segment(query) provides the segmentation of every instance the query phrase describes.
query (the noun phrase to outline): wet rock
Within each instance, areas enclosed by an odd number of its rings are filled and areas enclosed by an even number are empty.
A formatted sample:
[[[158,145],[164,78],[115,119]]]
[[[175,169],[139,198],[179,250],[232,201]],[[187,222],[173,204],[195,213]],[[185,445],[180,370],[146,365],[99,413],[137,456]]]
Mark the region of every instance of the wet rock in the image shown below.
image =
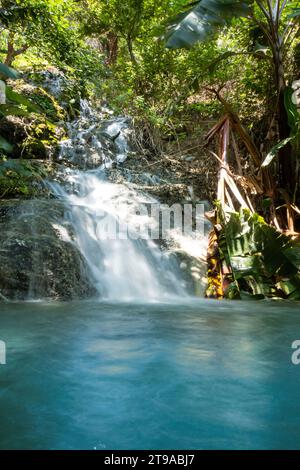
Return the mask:
[[[16,116],[10,116],[0,119],[0,130],[1,136],[14,145],[14,153],[16,156],[20,156],[21,150],[18,151],[18,145],[22,143],[27,137],[27,132],[26,127],[28,127],[28,123],[26,123],[24,119]]]
[[[101,167],[108,168],[122,163],[126,160],[128,152],[127,137],[130,132],[127,128],[127,118],[120,118],[113,121],[111,120],[101,121],[99,115],[86,103],[82,103],[83,108],[80,117],[71,123],[68,130],[69,138],[61,141],[60,146],[59,158],[64,160],[68,159],[75,164],[81,169],[92,169]]]
[[[69,228],[61,223],[64,212],[64,208],[59,202],[51,200],[33,200],[29,201],[9,200],[0,202],[0,291],[3,296],[9,299],[18,300],[44,298],[42,299],[65,300],[90,297],[96,293],[91,283],[89,270],[82,256],[72,242],[72,234]]]
[[[186,286],[188,291],[190,295],[196,295],[194,296],[204,297],[207,285],[207,268],[206,259],[203,257],[199,257],[193,256],[189,254],[185,251],[181,249],[174,249],[171,254],[176,258],[185,280]]]
[[[103,135],[113,140],[117,139],[120,135],[121,131],[128,127],[130,121],[125,118],[117,118],[119,119],[105,121],[101,126],[100,130]]]

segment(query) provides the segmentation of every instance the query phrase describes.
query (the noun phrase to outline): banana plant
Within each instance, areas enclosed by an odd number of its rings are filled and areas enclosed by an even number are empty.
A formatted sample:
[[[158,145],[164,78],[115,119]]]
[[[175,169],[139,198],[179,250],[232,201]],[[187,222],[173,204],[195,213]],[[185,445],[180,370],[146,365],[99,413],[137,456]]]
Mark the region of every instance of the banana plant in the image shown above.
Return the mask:
[[[15,70],[3,63],[0,63],[0,76],[1,76],[6,79],[7,78],[14,79],[18,78],[18,74]],[[5,81],[0,79],[0,104],[5,104],[6,102],[6,85]]]
[[[171,48],[191,48],[196,42],[205,40],[219,28],[228,24],[232,21],[234,17],[245,16],[249,15],[251,10],[250,3],[246,0],[201,0],[189,4],[187,9],[174,18],[171,22],[167,30],[165,37],[166,43],[166,47]]]
[[[6,78],[15,79],[19,78],[19,73],[15,70],[7,65],[3,63],[0,63],[0,74],[4,76]]]
[[[272,60],[277,93],[275,106],[275,110],[278,120],[280,141],[290,138],[290,128],[288,124],[288,115],[285,104],[285,96],[286,83],[284,69],[286,54],[291,44],[299,32],[300,28],[300,2],[296,0],[200,0],[189,4],[186,9],[171,21],[164,36],[167,48],[191,48],[196,42],[208,40],[212,35],[231,23],[234,19],[239,18],[249,22],[249,27],[256,27],[262,32],[269,52],[265,57]],[[279,147],[279,174],[281,187],[291,187],[292,193],[297,185],[297,177],[291,147],[287,145]]]
[[[268,297],[272,298],[277,297],[295,300],[300,300],[300,242],[278,232],[275,228],[268,225],[262,217],[245,209],[228,214],[226,223],[223,209],[218,207],[219,220],[223,229],[218,233],[219,243],[219,249],[228,266],[232,276],[231,285],[226,286],[225,296],[239,298],[251,298],[255,299]]]
[[[246,18],[252,25],[257,27],[261,30],[265,37],[266,42],[272,54],[274,64],[277,74],[277,84],[278,90],[285,87],[283,63],[282,65],[283,54],[299,31],[300,1],[276,0],[199,0],[188,5],[186,10],[181,13],[171,21],[164,37],[165,39],[167,48],[190,48],[197,42],[207,40],[211,35],[225,26],[230,24],[235,18]]]

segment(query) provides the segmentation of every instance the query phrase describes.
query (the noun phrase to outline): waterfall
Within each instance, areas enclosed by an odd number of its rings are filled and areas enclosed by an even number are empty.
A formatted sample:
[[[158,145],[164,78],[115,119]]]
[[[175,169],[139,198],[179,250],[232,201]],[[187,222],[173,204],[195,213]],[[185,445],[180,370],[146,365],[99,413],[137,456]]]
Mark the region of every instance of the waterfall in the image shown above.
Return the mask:
[[[72,168],[64,167],[60,182],[49,182],[53,193],[65,202],[67,208],[66,215],[67,223],[71,225],[73,242],[84,257],[90,269],[93,282],[101,298],[122,301],[142,299],[149,301],[159,301],[175,296],[187,296],[181,271],[175,259],[162,251],[154,241],[145,237],[126,237],[126,232],[122,233],[122,226],[127,223],[134,235],[136,224],[140,235],[150,225],[154,223],[150,216],[136,214],[138,206],[156,202],[153,198],[134,189],[130,183],[118,184],[110,181],[107,174],[113,165],[119,166],[126,160],[129,150],[128,143],[130,128],[127,118],[104,119],[100,112],[93,111],[87,102],[83,100],[81,116],[69,125],[69,138],[61,143],[60,159],[74,164]],[[104,235],[103,231],[105,227],[117,227],[117,237]]]

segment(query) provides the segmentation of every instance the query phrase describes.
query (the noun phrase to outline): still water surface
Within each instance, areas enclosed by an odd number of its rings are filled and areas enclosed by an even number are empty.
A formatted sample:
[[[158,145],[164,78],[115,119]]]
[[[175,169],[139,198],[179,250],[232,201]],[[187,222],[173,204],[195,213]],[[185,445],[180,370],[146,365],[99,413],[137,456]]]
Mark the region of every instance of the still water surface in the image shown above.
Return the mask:
[[[296,303],[248,302],[223,302],[198,300],[179,304],[106,304],[98,302],[58,303],[25,303],[0,306],[0,340],[5,341],[7,349],[7,365],[0,365],[0,449],[257,449],[300,448],[300,367],[291,363],[291,343],[300,337],[300,305]]]

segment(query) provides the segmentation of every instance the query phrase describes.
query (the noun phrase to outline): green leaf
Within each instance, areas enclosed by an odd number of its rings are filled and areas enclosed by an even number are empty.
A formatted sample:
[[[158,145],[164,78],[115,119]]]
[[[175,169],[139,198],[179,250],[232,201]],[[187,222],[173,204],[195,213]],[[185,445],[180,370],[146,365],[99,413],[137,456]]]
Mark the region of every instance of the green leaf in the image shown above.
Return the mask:
[[[292,87],[287,87],[285,88],[284,93],[284,103],[285,107],[288,117],[288,123],[290,127],[292,135],[296,135],[298,131],[300,116],[298,111],[297,106],[293,101],[293,96],[295,92]]]
[[[9,67],[6,65],[2,63],[0,63],[0,72],[8,78],[15,79],[19,78],[19,73],[15,70],[13,68]]]
[[[300,266],[300,246],[288,246],[284,251],[283,253],[295,267],[299,268]]]
[[[13,146],[5,139],[1,136],[0,137],[0,149],[1,149],[8,153],[12,152],[13,148]]]
[[[263,210],[267,210],[271,207],[272,203],[272,198],[268,197],[264,198],[263,197],[262,203],[262,207],[265,209]]]
[[[259,52],[265,55],[267,55],[270,50],[270,47],[261,44],[257,42],[255,43],[254,52],[258,53]]]
[[[217,65],[224,60],[225,60],[231,57],[238,55],[238,53],[231,51],[225,51],[227,52],[223,53],[213,61],[209,64],[208,69],[210,73],[213,73]]]
[[[196,42],[205,40],[219,27],[228,24],[236,17],[247,16],[250,11],[250,6],[253,0],[202,0],[191,4],[191,8],[177,16],[169,27],[164,37],[167,48],[191,48]]]
[[[224,256],[232,270],[234,280],[237,284],[242,299],[246,295],[258,295],[268,297],[279,297],[278,287],[288,296],[295,291],[300,295],[299,271],[300,267],[300,243],[288,237],[279,233],[265,222],[263,218],[257,214],[252,214],[247,210],[241,210],[240,213],[231,213],[227,222],[223,221],[223,227],[219,239],[219,250]]]
[[[300,16],[300,8],[292,8],[293,11],[286,17],[289,19],[295,18],[299,16]]]
[[[261,167],[267,167],[273,160],[278,153],[280,149],[284,147],[286,145],[292,140],[294,139],[294,136],[291,136],[281,141],[274,146],[267,155],[262,164],[261,163]]]
[[[30,115],[30,113],[26,107],[17,106],[9,105],[1,105],[1,114],[5,116],[12,116],[29,117]]]
[[[27,97],[22,94],[15,92],[11,87],[7,86],[6,89],[6,96],[8,100],[17,103],[21,105],[26,106],[29,112],[39,113],[43,112],[41,108],[28,99]]]

